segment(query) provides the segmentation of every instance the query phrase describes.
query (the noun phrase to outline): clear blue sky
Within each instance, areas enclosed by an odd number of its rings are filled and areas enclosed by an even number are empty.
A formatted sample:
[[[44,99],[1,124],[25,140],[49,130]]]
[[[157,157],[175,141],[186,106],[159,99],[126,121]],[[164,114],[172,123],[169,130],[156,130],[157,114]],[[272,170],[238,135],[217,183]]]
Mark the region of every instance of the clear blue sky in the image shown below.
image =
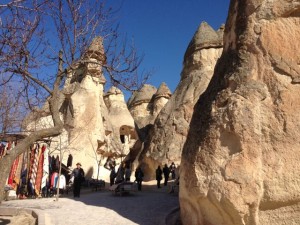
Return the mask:
[[[183,57],[189,43],[201,22],[205,21],[215,29],[219,28],[221,24],[226,22],[229,5],[230,0],[159,0],[114,0],[114,4],[123,4],[118,13],[121,33],[126,33],[128,38],[133,38],[136,46],[140,53],[145,54],[141,69],[150,70],[153,68],[155,72],[150,79],[148,83],[158,87],[162,82],[166,82],[173,93],[180,80],[180,75],[182,68]]]

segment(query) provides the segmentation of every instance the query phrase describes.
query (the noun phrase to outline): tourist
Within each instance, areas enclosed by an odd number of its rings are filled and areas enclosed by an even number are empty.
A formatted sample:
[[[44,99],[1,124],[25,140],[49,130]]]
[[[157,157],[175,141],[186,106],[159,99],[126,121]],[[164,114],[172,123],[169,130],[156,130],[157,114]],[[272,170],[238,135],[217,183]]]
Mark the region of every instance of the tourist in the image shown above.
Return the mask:
[[[159,165],[158,168],[156,170],[156,176],[157,184],[157,188],[160,188],[160,183],[162,179],[162,171]]]
[[[176,189],[177,189],[179,193],[179,175],[174,182],[171,187],[171,189],[169,193],[174,193]]]
[[[138,166],[135,172],[135,176],[138,187],[138,190],[141,191],[143,178],[144,176],[142,169],[139,167]]]
[[[115,180],[117,173],[116,175],[115,167],[112,167],[110,175],[110,186],[114,185],[115,182],[113,181]]]
[[[170,171],[167,164],[166,163],[163,169],[164,179],[164,186],[167,186],[168,181],[169,177]]]
[[[115,180],[115,184],[121,183],[124,182],[124,172],[125,174],[124,164],[121,164],[118,169],[117,175]]]
[[[127,182],[128,181],[129,183],[131,174],[130,164],[127,164],[125,170],[125,181]]]
[[[76,168],[72,171],[72,175],[74,178],[74,182],[73,191],[74,197],[78,197],[79,199],[80,195],[81,184],[84,180],[84,172],[82,168],[81,167],[81,163],[78,162],[76,165],[78,167]]]
[[[170,171],[172,175],[172,179],[175,179],[175,173],[176,167],[173,161],[170,166]]]

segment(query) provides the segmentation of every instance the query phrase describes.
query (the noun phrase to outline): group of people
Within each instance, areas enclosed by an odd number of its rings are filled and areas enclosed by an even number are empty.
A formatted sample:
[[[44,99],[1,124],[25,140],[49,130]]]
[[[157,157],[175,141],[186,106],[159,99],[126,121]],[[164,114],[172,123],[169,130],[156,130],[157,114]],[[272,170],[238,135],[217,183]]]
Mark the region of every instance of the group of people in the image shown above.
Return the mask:
[[[110,186],[119,183],[126,181],[126,182],[130,182],[130,178],[131,174],[130,164],[123,164],[123,165],[119,167],[118,172],[115,171],[115,166],[111,166],[110,181]],[[157,188],[161,188],[160,184],[162,179],[162,175],[164,175],[164,186],[167,186],[170,174],[171,174],[171,178],[174,180],[176,176],[176,167],[174,162],[173,161],[169,167],[166,163],[163,168],[162,170],[160,166],[156,169],[156,172]],[[76,164],[76,168],[72,171],[71,177],[73,177],[73,193],[74,197],[80,197],[80,189],[81,185],[84,180],[84,171],[81,167],[81,165],[79,162]],[[141,167],[137,167],[135,171],[135,181],[137,182],[138,190],[141,191],[142,189],[142,183],[144,175],[143,171],[142,171]]]
[[[126,181],[126,182],[130,182],[130,178],[131,174],[130,164],[123,164],[123,165],[119,167],[118,172],[116,172],[115,168],[115,164],[111,166],[110,179],[110,186]],[[173,161],[169,167],[166,163],[163,168],[162,170],[160,166],[156,169],[156,172],[157,188],[161,188],[160,184],[163,177],[162,175],[164,175],[164,186],[167,186],[170,174],[171,174],[171,178],[174,180],[176,176],[176,167],[174,162]],[[74,177],[73,184],[73,191],[74,197],[80,197],[80,191],[81,183],[83,182],[84,178],[84,172],[82,168],[80,163],[76,163],[76,167],[72,172],[71,177]],[[143,171],[142,171],[141,167],[137,167],[135,171],[135,181],[137,182],[138,190],[141,191],[142,189],[142,183],[144,175]]]
[[[110,186],[126,181],[130,182],[131,171],[130,164],[128,163],[123,163],[119,168],[117,172],[116,172],[115,168],[115,164],[110,165],[110,171],[111,169],[110,176]]]
[[[163,173],[164,177],[164,186],[167,186],[170,174],[171,173],[172,180],[173,179],[175,179],[176,175],[175,173],[176,167],[174,162],[173,161],[169,167],[167,166],[169,165],[165,164],[162,170],[160,166],[156,169],[156,176],[157,184],[157,188],[161,188],[160,184],[163,177],[162,176]]]
[[[110,168],[111,172],[110,173],[110,186],[126,181],[126,182],[130,182],[130,178],[131,174],[130,164],[128,164],[124,163],[123,165],[119,167],[118,171],[116,172],[115,168],[115,164]],[[157,188],[161,188],[161,181],[164,176],[164,186],[167,186],[170,175],[171,173],[171,179],[175,180],[176,176],[176,166],[174,162],[173,161],[169,167],[166,163],[163,168],[162,170],[160,165],[156,170],[156,172]],[[142,171],[141,167],[137,167],[137,168],[135,172],[135,182],[136,180],[138,186],[138,190],[142,190],[142,183],[144,175],[143,171]]]
[[[111,168],[110,177],[110,186],[126,181],[126,182],[130,182],[131,173],[130,164],[126,163],[123,164],[123,165],[119,167],[118,172],[116,172],[115,167],[116,166],[112,166]],[[138,166],[135,172],[135,181],[136,181],[138,186],[138,190],[141,191],[144,174],[141,168],[139,167]]]

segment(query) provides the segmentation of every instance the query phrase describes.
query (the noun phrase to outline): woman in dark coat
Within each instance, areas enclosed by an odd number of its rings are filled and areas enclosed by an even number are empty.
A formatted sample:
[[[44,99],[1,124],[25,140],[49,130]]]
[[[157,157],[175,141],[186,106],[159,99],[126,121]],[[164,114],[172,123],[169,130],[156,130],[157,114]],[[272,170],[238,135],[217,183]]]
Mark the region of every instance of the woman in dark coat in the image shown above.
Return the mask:
[[[157,188],[160,188],[160,183],[162,179],[162,171],[159,165],[158,168],[156,170],[156,176],[157,184]]]

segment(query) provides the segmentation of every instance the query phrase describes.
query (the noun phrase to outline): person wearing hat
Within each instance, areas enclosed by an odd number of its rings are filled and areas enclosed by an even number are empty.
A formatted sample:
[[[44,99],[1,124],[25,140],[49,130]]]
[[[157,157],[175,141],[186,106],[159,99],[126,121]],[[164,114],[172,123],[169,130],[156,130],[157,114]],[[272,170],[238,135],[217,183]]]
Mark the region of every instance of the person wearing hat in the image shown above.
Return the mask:
[[[80,195],[80,192],[81,184],[84,180],[84,172],[82,168],[81,167],[81,163],[78,162],[76,165],[78,167],[76,168],[72,171],[72,175],[74,178],[74,182],[73,191],[74,197],[78,197],[79,199]]]

